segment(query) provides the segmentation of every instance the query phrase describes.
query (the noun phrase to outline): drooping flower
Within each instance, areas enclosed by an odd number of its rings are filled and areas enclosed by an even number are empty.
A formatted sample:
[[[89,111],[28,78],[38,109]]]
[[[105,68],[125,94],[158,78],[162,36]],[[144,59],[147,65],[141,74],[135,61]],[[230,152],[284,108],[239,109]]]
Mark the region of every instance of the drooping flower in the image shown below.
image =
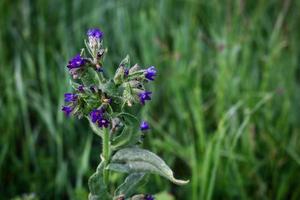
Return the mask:
[[[78,96],[76,94],[70,93],[65,93],[64,96],[64,100],[66,103],[71,102],[72,102],[76,101]]]
[[[73,109],[69,106],[62,106],[62,111],[67,115],[65,116],[70,116],[71,113]]]
[[[156,74],[157,72],[155,67],[153,66],[150,67],[145,70],[145,78],[151,81],[153,81],[155,76],[156,76]]]
[[[79,55],[81,54],[78,54],[70,60],[67,66],[69,69],[79,68],[85,65],[85,60]]]
[[[142,121],[140,125],[140,130],[142,131],[146,131],[150,129],[150,128],[149,124],[145,121]]]
[[[144,198],[146,200],[154,200],[155,199],[154,196],[150,195],[151,194],[146,194]]]
[[[138,94],[139,98],[139,99],[142,105],[143,104],[144,105],[146,100],[151,100],[151,96],[149,96],[153,93],[149,91],[144,91]]]
[[[98,39],[101,40],[103,36],[103,33],[100,29],[96,28],[92,28],[87,31],[87,36],[90,38]]]

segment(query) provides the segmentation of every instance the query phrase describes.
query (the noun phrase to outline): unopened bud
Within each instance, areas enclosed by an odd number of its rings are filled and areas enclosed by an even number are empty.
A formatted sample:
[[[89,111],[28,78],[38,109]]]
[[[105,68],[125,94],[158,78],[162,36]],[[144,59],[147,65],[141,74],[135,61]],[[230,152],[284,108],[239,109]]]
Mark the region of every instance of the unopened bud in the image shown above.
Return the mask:
[[[141,69],[141,67],[137,64],[134,65],[134,66],[129,69],[129,74],[131,74]]]
[[[119,85],[122,84],[124,77],[125,70],[124,66],[120,66],[117,70],[115,74],[114,79],[115,84]]]

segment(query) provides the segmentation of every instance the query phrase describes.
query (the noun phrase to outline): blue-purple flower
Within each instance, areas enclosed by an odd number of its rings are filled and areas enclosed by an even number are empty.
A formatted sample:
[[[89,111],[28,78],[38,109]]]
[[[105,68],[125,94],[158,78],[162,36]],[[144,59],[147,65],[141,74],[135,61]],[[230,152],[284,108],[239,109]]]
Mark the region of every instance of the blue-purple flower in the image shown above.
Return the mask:
[[[151,194],[146,194],[144,198],[146,200],[154,200],[155,199],[154,196],[150,195]]]
[[[142,131],[146,131],[150,129],[150,128],[149,124],[145,121],[142,121],[140,125],[140,130]]]
[[[92,28],[87,31],[87,36],[92,38],[101,40],[103,36],[103,33],[100,29],[96,28]]]
[[[81,54],[78,54],[70,60],[67,66],[69,69],[79,68],[85,65],[85,60],[79,55]]]
[[[62,106],[62,111],[67,115],[65,116],[70,116],[71,113],[73,109],[69,106]]]
[[[97,121],[98,125],[101,129],[103,127],[107,128],[109,125],[109,121],[106,119],[102,118],[102,119]]]
[[[126,68],[124,70],[124,75],[126,78],[129,74],[129,70],[130,69]]]
[[[144,91],[138,94],[139,98],[139,99],[142,105],[143,104],[144,105],[146,100],[151,100],[151,96],[149,96],[153,93],[149,91]]]
[[[65,93],[64,96],[64,100],[66,103],[71,102],[75,102],[77,100],[78,96],[76,94],[70,93]]]
[[[93,123],[97,123],[95,122],[97,121],[102,118],[103,118],[104,110],[105,109],[101,108],[99,109],[95,109],[90,113],[91,119]]]
[[[104,127],[107,128],[109,124],[109,121],[108,120],[104,118],[104,109],[102,108],[98,109],[94,109],[90,114],[91,120],[92,122],[97,124],[100,128]]]
[[[84,92],[84,86],[83,85],[79,85],[77,89],[79,92]]]
[[[155,67],[153,66],[150,67],[145,70],[145,78],[149,80],[153,81],[155,77],[157,72]]]

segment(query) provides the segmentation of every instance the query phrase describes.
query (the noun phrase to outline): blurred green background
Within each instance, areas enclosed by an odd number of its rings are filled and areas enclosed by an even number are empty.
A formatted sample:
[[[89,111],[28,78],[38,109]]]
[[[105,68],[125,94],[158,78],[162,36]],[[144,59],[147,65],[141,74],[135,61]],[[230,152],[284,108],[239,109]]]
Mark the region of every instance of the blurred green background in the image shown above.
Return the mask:
[[[151,89],[154,93],[154,100],[146,106],[143,115],[152,125],[152,131],[145,140],[145,146],[160,155],[174,170],[177,178],[191,179],[189,185],[178,187],[159,177],[153,175],[149,184],[139,190],[154,194],[163,192],[171,194],[167,197],[156,198],[163,200],[172,198],[181,200],[222,199],[300,199],[300,14],[300,1],[296,0],[206,0],[108,0],[99,1],[85,0],[70,1],[54,0],[0,0],[0,192],[0,199],[9,199],[26,194],[33,194],[40,199],[86,199],[88,191],[87,180],[97,167],[102,142],[93,134],[85,120],[67,119],[60,110],[64,93],[71,90],[68,81],[69,77],[65,66],[70,57],[74,56],[84,45],[83,41],[88,27],[98,27],[105,32],[105,46],[109,49],[105,62],[106,69],[112,73],[126,54],[130,54],[132,64],[137,63],[146,66],[155,65],[160,73]]]

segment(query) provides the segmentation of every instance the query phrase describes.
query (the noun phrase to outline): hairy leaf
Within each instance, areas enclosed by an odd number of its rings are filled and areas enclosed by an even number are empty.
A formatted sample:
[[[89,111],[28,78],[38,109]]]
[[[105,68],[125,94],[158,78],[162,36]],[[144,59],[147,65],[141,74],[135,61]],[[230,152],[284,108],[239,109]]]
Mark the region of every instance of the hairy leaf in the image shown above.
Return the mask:
[[[125,113],[125,112],[118,115],[123,117],[124,123],[125,125],[121,133],[112,140],[112,148],[115,150],[120,149],[127,146],[127,147],[130,146],[134,145],[138,142],[140,138],[140,134],[138,130],[138,124],[139,122],[136,117],[128,113]]]
[[[135,147],[133,148],[126,148],[122,149],[115,153],[115,154],[112,158],[111,162],[108,167],[108,169],[115,171],[123,172],[128,173],[134,173],[140,172],[158,174],[168,179],[176,184],[181,185],[188,183],[189,181],[175,179],[172,171],[166,163],[159,157],[155,154],[147,150],[142,149]]]
[[[119,196],[121,195],[125,197],[126,198],[133,194],[134,191],[138,186],[143,179],[145,175],[145,173],[131,173],[133,174],[129,174],[123,183],[117,188],[115,192],[115,196]]]
[[[103,136],[103,129],[99,128],[96,124],[91,121],[89,117],[87,117],[89,121],[90,126],[95,134],[96,134],[102,138]]]
[[[83,83],[86,87],[88,87],[92,85],[99,85],[100,83],[99,75],[98,75],[97,71],[89,67],[90,68],[86,68],[82,73],[80,77]]]
[[[130,60],[129,55],[125,55],[127,56],[120,62],[119,66],[129,67],[130,65]]]
[[[104,166],[102,162],[101,162],[97,168],[96,172],[90,177],[88,183],[90,191],[89,198],[89,200],[111,200],[111,198],[107,191],[107,188],[103,180],[103,170]]]

